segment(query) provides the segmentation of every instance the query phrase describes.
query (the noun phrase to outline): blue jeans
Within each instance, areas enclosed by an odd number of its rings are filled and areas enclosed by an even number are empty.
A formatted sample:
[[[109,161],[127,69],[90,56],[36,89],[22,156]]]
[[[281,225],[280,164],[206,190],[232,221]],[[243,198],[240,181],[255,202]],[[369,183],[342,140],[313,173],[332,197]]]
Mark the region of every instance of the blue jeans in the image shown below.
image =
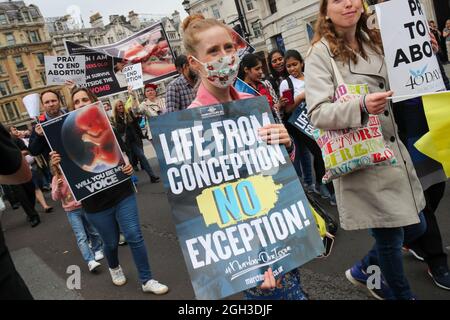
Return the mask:
[[[66,213],[70,224],[75,235],[79,249],[83,257],[83,259],[87,262],[95,260],[95,252],[102,250],[103,242],[97,231],[91,223],[87,220],[85,211],[82,208],[75,210]],[[92,250],[89,244],[89,240],[91,242]]]
[[[151,178],[152,178],[156,177],[144,153],[143,149],[136,144],[132,142],[131,147],[132,151],[139,160],[140,163],[142,167],[146,172],[149,176]]]
[[[404,274],[403,264],[402,249],[403,244],[407,244],[413,241],[422,235],[426,230],[426,223],[423,212],[419,214],[420,223],[404,227],[390,228],[375,228],[370,230],[371,234],[375,239],[376,243],[366,256],[363,258],[362,263],[363,270],[366,270],[369,265],[379,265],[386,282],[392,290],[393,297],[386,297],[390,299],[409,300],[413,297],[407,280]]]
[[[137,269],[141,283],[143,284],[152,279],[150,267],[148,260],[147,251],[141,230],[139,221],[137,204],[135,195],[131,195],[120,202],[115,206],[103,211],[86,215],[91,223],[96,227],[104,242],[104,252],[108,262],[109,268],[114,269],[119,266],[118,252],[119,232],[122,232],[132,251],[133,259]]]
[[[296,150],[295,151],[295,158],[293,164],[298,176],[301,177],[304,183],[309,186],[309,185],[313,184],[312,165],[311,156],[310,152],[303,143],[294,137],[294,142]]]

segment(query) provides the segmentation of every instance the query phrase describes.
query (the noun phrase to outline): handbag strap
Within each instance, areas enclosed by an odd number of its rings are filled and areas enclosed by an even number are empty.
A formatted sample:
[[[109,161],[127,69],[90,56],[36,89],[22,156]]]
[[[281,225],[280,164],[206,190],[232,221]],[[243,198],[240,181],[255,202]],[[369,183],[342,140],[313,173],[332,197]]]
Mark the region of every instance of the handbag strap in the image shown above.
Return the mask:
[[[333,70],[333,72],[337,81],[337,87],[342,86],[340,85],[345,85],[345,83],[341,73],[340,72],[334,59],[332,58],[330,58]]]
[[[287,82],[290,90],[291,90],[293,95],[294,95],[294,86],[291,78],[290,77],[289,75],[286,79]]]

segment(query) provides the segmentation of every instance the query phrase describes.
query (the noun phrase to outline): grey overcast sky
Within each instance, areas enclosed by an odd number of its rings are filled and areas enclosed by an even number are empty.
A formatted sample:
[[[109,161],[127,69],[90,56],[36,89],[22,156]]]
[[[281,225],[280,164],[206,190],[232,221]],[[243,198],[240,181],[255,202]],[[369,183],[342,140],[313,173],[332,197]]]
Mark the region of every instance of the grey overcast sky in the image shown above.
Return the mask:
[[[170,16],[174,10],[179,11],[182,19],[187,16],[181,4],[183,0],[93,0],[25,0],[25,4],[34,4],[38,6],[45,17],[54,17],[69,14],[75,17],[81,14],[83,18],[86,27],[89,27],[89,17],[96,12],[100,12],[103,17],[105,24],[108,23],[109,15],[117,14],[127,16],[129,11],[133,10],[137,13],[142,14],[161,14]]]

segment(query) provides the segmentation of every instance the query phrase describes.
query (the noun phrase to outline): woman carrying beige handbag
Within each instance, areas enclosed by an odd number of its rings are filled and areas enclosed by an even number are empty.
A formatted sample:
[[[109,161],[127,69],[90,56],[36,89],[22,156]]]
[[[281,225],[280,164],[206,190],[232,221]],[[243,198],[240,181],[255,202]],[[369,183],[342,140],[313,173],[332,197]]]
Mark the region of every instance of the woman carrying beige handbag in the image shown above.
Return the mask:
[[[399,139],[390,104],[387,98],[392,95],[387,78],[386,66],[384,62],[379,32],[367,28],[367,16],[361,0],[348,0],[338,1],[322,0],[312,48],[306,60],[305,78],[306,86],[306,98],[310,120],[316,128],[324,130],[340,130],[365,126],[371,115],[378,115],[384,141],[397,159],[397,164],[368,167],[337,178],[333,181],[335,189],[341,226],[347,230],[370,229],[372,235],[375,239],[375,245],[366,257],[346,272],[346,276],[352,283],[365,286],[376,297],[382,299],[415,299],[404,274],[401,250],[404,241],[409,241],[421,235],[427,226],[418,218],[425,205],[425,201],[422,189],[407,151]],[[334,99],[335,92],[339,85],[333,67],[333,61],[346,84],[368,89],[365,94],[355,92],[356,99]],[[372,289],[367,286],[368,274],[367,268],[372,265],[379,266],[387,284],[381,281],[380,286]]]

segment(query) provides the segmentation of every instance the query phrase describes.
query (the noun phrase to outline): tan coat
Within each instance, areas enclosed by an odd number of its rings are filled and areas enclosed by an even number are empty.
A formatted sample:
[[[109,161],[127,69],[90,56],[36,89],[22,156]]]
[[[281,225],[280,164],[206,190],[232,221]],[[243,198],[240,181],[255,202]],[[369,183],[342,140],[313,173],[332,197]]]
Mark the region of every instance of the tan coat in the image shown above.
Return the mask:
[[[345,229],[350,230],[372,228],[385,228],[411,225],[419,222],[418,213],[426,206],[422,188],[407,150],[398,137],[398,132],[392,112],[392,104],[390,103],[384,114],[379,115],[385,140],[393,151],[398,161],[397,166],[376,166],[354,172],[333,181],[335,189],[341,226]],[[308,113],[312,123],[318,128],[325,129],[340,129],[360,127],[367,120],[360,110],[359,99],[341,103],[331,103],[337,84],[334,75],[331,61],[333,57],[326,41],[323,39],[314,45],[306,59],[305,68],[306,98]],[[368,84],[370,93],[381,92],[389,90],[386,67],[383,57],[366,47],[365,48],[369,55],[369,62],[358,56],[357,65],[351,61],[345,65],[339,61],[335,60],[342,76],[346,84]]]

